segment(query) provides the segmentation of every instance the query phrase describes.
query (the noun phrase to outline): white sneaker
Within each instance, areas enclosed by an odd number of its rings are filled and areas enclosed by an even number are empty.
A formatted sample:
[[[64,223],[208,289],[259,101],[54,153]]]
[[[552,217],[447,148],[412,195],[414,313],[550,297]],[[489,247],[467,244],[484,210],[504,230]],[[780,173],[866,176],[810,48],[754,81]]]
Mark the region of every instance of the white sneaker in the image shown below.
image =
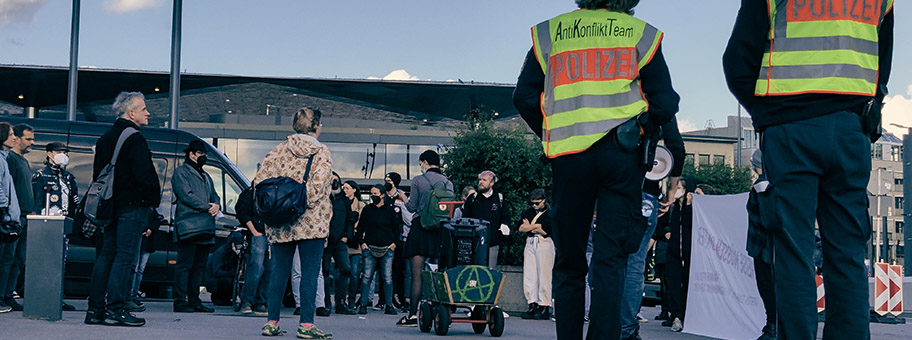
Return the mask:
[[[507,319],[511,316],[505,311],[502,312],[503,314],[504,319]]]
[[[0,313],[6,313],[12,311],[12,308],[8,306],[4,306],[0,305]]]
[[[648,323],[648,319],[644,318],[639,312],[636,316],[637,321],[640,323]]]
[[[681,332],[683,329],[683,325],[682,321],[678,318],[675,318],[671,327],[671,331],[676,332]]]

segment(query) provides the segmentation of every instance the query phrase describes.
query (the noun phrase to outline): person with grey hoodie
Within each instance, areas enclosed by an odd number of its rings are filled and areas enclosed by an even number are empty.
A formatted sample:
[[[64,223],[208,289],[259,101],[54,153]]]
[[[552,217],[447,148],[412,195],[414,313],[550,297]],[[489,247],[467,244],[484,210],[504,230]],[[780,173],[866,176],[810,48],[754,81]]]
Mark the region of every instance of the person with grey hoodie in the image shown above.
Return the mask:
[[[8,156],[9,151],[3,150],[0,153],[1,162],[0,160],[0,217],[4,221],[20,221],[20,210],[17,197],[14,186],[11,178],[6,160]],[[14,241],[8,242],[0,242],[0,292],[4,292],[8,290],[6,286],[15,257],[16,247],[18,243]],[[5,122],[0,122],[0,144],[5,144],[12,135],[12,129],[11,125]],[[4,305],[0,301],[0,313],[10,312],[13,309],[9,306]]]

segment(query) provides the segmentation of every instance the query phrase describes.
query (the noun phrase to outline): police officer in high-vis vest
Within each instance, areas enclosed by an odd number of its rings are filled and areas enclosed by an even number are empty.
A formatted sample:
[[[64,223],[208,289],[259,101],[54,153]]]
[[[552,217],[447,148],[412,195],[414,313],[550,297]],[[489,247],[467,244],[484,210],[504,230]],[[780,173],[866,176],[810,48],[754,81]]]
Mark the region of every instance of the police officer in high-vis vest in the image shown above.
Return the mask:
[[[872,232],[867,212],[867,187],[871,169],[870,142],[879,136],[880,110],[890,72],[893,40],[893,0],[834,1],[830,0],[743,0],[723,60],[728,87],[751,115],[756,129],[761,132],[762,163],[770,184],[758,192],[761,222],[772,231],[774,278],[778,311],[778,340],[815,339],[817,333],[816,294],[814,275],[815,220],[818,224],[823,247],[824,284],[827,292],[824,339],[869,339],[868,283],[864,262],[867,241]]]
[[[541,138],[544,151],[553,168],[553,180],[551,217],[556,256],[553,272],[553,293],[558,339],[581,339],[583,335],[585,278],[589,272],[592,289],[588,338],[620,339],[620,310],[628,254],[637,250],[647,224],[640,205],[644,172],[637,143],[641,134],[651,134],[660,125],[671,120],[678,109],[679,97],[672,88],[670,77],[661,49],[663,32],[631,15],[638,0],[576,0],[580,9],[540,23],[531,28],[533,47],[528,53],[514,92],[514,105],[533,131]],[[585,254],[594,210],[598,214],[597,230],[593,237],[593,252],[590,273]]]

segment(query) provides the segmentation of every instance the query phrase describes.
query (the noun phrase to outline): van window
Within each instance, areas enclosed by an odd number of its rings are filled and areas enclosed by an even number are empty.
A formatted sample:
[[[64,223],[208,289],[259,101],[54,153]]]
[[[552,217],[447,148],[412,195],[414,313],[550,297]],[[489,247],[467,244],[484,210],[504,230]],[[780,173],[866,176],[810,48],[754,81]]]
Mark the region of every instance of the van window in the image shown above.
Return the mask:
[[[210,176],[212,178],[215,189],[221,200],[220,204],[222,211],[226,214],[235,215],[235,211],[234,206],[237,201],[239,196],[243,189],[233,180],[227,172],[220,168],[206,164],[203,168]]]

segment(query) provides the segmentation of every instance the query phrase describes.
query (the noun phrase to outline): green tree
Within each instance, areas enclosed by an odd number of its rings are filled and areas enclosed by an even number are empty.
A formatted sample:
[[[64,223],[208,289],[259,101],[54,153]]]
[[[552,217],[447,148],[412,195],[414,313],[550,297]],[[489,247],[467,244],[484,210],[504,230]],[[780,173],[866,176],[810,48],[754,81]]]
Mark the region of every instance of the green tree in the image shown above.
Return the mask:
[[[491,170],[497,174],[498,180],[494,187],[496,191],[502,193],[505,199],[511,206],[512,234],[501,244],[500,263],[507,265],[521,265],[525,238],[525,234],[517,231],[520,213],[528,207],[528,195],[533,189],[541,187],[550,192],[551,180],[551,168],[540,160],[543,155],[543,150],[537,139],[529,139],[524,130],[495,127],[491,119],[493,115],[477,110],[467,115],[467,128],[457,132],[452,146],[447,149],[443,162],[443,171],[454,184],[457,195],[466,185],[477,186],[477,174],[484,170]]]
[[[753,181],[751,170],[745,167],[734,168],[730,165],[718,163],[714,164],[702,164],[696,168],[693,161],[687,161],[684,166],[682,176],[693,178],[697,184],[708,184],[717,191],[713,194],[731,194],[748,192]]]

